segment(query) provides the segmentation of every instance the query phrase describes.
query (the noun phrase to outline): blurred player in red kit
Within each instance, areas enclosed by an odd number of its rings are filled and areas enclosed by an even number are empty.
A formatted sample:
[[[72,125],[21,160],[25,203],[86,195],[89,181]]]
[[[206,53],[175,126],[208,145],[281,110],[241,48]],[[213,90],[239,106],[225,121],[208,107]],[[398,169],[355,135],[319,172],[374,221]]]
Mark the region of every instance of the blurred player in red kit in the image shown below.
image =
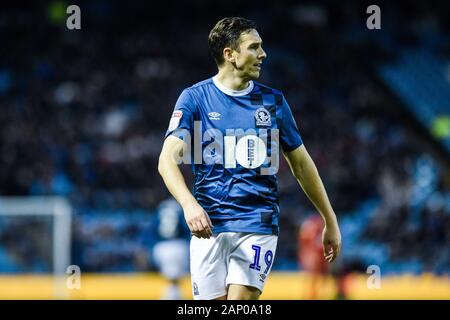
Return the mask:
[[[299,229],[298,236],[298,264],[307,272],[308,272],[311,278],[311,286],[309,299],[317,299],[318,290],[323,280],[323,276],[328,270],[328,266],[324,256],[322,241],[323,220],[318,216],[313,215],[304,220]]]

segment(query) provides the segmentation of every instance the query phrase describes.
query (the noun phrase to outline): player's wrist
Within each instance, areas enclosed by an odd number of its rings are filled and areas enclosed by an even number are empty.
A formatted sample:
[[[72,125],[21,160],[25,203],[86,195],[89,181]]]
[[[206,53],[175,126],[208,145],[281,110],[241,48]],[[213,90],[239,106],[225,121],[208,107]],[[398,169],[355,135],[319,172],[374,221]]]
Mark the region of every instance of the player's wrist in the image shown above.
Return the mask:
[[[328,215],[324,218],[324,220],[325,226],[330,228],[334,227],[338,227],[338,224],[336,215],[333,213]]]
[[[188,198],[187,198],[181,201],[180,202],[181,207],[184,209],[194,206],[197,204],[197,201],[192,197]]]

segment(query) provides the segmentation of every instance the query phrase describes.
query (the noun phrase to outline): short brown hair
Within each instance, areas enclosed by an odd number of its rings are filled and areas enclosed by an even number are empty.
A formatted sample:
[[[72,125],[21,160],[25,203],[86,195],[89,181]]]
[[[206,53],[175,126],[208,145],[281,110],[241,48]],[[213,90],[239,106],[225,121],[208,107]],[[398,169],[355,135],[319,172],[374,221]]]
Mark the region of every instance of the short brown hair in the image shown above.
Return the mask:
[[[209,50],[212,55],[218,66],[222,65],[224,63],[223,52],[224,47],[230,47],[235,50],[237,50],[239,46],[239,38],[241,34],[250,30],[251,29],[256,29],[256,25],[253,21],[240,17],[227,17],[218,21],[210,33],[208,39]]]

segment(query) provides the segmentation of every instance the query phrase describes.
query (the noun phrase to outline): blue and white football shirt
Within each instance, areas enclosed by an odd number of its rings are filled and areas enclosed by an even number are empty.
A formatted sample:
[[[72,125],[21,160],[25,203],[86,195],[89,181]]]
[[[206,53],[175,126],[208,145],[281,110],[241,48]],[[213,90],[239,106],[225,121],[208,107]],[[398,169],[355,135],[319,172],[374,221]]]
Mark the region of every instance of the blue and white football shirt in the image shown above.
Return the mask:
[[[248,88],[240,91],[234,91],[226,88],[214,77],[198,83],[184,90],[178,99],[165,136],[174,135],[185,141],[189,149],[187,162],[191,162],[195,179],[193,195],[209,215],[213,225],[213,234],[227,231],[240,232],[249,232],[265,234],[279,234],[279,201],[277,175],[280,151],[279,143],[285,152],[294,150],[303,143],[288,103],[281,92],[251,80]]]

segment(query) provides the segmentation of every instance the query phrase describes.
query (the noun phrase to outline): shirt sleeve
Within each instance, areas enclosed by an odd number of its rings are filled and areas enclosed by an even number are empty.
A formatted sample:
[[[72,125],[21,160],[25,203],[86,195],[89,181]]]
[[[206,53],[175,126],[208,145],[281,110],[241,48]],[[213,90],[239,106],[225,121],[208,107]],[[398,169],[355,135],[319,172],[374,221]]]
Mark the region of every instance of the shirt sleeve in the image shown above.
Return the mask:
[[[175,105],[174,110],[170,118],[168,130],[166,131],[165,138],[170,135],[176,136],[183,140],[187,133],[192,135],[193,131],[194,124],[195,102],[189,89],[185,89],[181,94],[178,99]]]
[[[291,151],[297,148],[303,144],[301,136],[294,118],[291,109],[284,96],[283,96],[282,100],[281,113],[281,118],[280,139],[281,145],[284,151],[287,152]]]

